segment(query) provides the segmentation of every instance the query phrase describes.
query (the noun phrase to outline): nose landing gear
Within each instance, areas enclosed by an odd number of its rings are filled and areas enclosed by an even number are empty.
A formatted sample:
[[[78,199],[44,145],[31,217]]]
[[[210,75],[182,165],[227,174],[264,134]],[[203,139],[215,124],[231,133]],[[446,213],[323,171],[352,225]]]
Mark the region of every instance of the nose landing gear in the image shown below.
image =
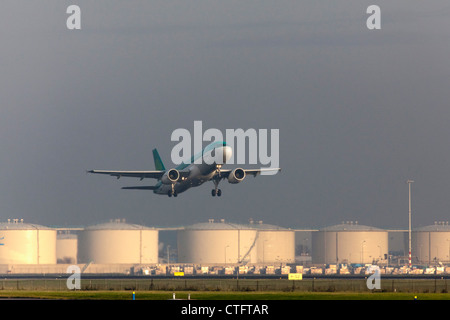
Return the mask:
[[[218,189],[218,185],[220,180],[218,179],[214,179],[216,180],[213,180],[215,187],[216,188],[212,189],[211,193],[213,197],[217,195],[219,197],[220,197],[222,193],[221,189]]]

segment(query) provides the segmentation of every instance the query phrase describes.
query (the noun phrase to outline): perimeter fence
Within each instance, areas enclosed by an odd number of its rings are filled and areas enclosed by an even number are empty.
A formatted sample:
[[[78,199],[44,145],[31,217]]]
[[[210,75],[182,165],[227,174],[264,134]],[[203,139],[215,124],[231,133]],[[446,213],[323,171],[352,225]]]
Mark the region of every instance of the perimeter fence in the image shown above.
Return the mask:
[[[121,291],[151,291],[155,290],[174,291],[278,291],[288,292],[292,291],[317,292],[370,292],[367,286],[366,279],[362,278],[356,279],[317,279],[309,278],[301,280],[273,279],[191,279],[185,277],[172,279],[139,278],[133,279],[81,279],[80,290],[87,291],[91,290],[102,291],[116,290]],[[374,291],[391,292],[439,293],[448,293],[448,279],[385,279],[381,278],[381,288]],[[68,291],[66,277],[56,279],[0,279],[0,290],[53,291]]]

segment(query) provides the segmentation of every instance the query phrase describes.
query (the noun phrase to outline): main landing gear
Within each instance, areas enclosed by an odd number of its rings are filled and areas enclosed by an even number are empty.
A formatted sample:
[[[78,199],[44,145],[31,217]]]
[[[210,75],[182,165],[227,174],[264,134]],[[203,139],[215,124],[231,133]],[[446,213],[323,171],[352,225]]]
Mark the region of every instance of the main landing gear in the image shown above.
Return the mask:
[[[220,180],[218,179],[214,180],[213,180],[215,187],[216,188],[212,189],[211,194],[213,197],[217,195],[219,197],[220,197],[222,193],[221,189],[218,189],[218,185]]]
[[[168,197],[172,197],[172,195],[175,197],[177,197],[177,193],[178,192],[169,190],[168,193]]]
[[[171,196],[177,197],[177,192],[174,188],[174,184],[172,184],[172,189],[168,191],[168,197],[173,197]]]

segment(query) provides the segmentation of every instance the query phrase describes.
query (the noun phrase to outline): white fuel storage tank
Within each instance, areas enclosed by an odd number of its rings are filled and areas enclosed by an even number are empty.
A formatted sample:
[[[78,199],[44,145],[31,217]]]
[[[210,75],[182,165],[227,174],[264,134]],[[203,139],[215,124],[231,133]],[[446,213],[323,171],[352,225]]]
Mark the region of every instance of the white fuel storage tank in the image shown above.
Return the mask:
[[[243,225],[225,222],[224,220],[216,221],[210,220],[206,223],[198,223],[187,227],[177,232],[178,262],[183,263],[214,264],[233,264],[245,262],[250,263],[257,263],[257,230],[247,225]]]
[[[432,225],[416,228],[412,230],[411,240],[412,254],[413,261],[423,264],[435,264],[440,262],[445,263],[450,263],[450,227],[448,223],[440,221]],[[407,234],[405,234],[405,238],[407,238]]]
[[[295,263],[295,231],[293,230],[270,224],[265,224],[261,221],[256,221],[250,220],[249,226],[257,230],[258,231],[257,242],[257,260],[259,264]]]
[[[56,230],[36,224],[24,223],[22,219],[8,219],[8,221],[0,223],[0,264],[56,264]]]
[[[56,253],[57,263],[68,264],[76,264],[77,262],[78,238],[76,234],[65,232],[60,232],[57,234],[56,245]]]
[[[134,224],[129,224],[120,218],[106,223],[90,226],[79,232],[78,239],[78,263],[85,263],[93,262],[97,264],[154,264],[158,263],[158,230],[156,229]]]
[[[368,226],[360,225],[356,222],[344,222],[341,224],[321,229],[312,233],[312,263],[332,264],[343,263],[359,263],[363,264],[380,262],[385,259],[388,252],[388,231]]]

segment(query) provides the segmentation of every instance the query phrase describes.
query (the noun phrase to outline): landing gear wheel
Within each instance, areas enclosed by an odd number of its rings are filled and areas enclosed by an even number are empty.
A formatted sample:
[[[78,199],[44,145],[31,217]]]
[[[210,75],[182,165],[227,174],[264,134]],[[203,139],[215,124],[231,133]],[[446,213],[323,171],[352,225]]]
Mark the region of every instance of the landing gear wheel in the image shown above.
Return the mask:
[[[175,190],[173,193],[174,198],[175,197],[177,197],[177,192]]]
[[[220,188],[219,190],[218,188],[218,184],[219,186],[220,179],[214,179],[213,182],[215,187],[212,191],[211,193],[213,197],[217,195],[219,197],[220,197],[222,193]],[[220,171],[220,168],[219,169]]]
[[[172,197],[172,192],[170,189],[168,192],[168,197]]]

